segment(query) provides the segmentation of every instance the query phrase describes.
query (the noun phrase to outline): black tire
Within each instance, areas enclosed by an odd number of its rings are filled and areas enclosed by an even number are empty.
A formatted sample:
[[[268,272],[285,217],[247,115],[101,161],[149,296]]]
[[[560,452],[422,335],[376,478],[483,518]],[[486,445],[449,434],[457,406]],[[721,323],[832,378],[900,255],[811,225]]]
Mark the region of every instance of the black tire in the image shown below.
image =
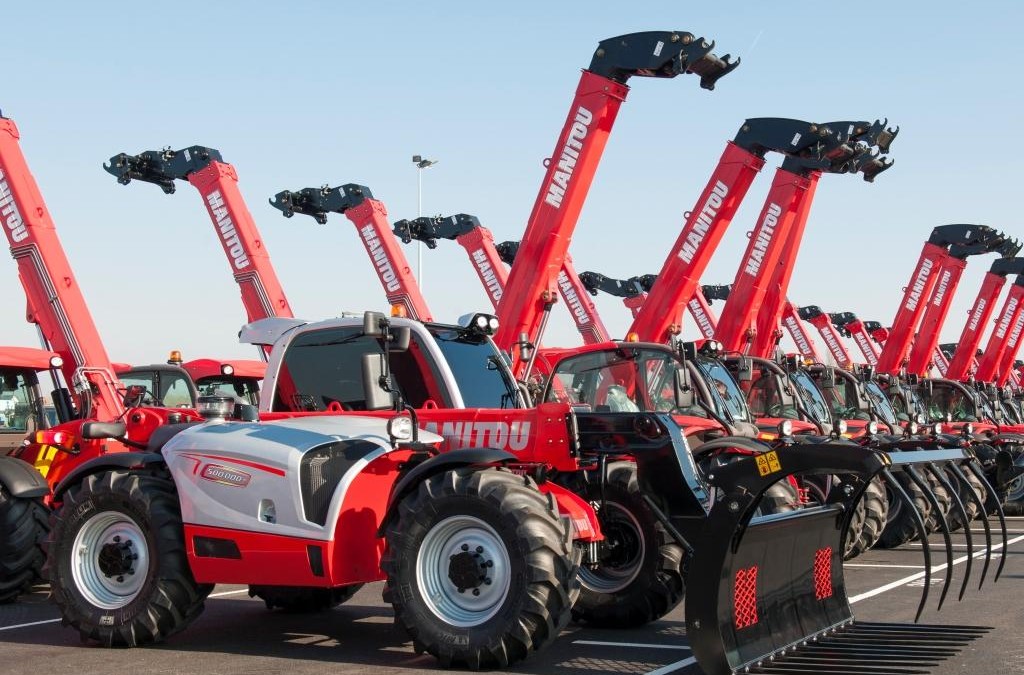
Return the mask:
[[[78,629],[83,639],[107,646],[137,646],[159,641],[184,628],[202,613],[203,603],[213,586],[196,584],[188,564],[180,508],[173,481],[165,474],[112,471],[88,476],[65,493],[63,503],[52,517],[46,569],[54,598],[66,624]],[[78,555],[82,546],[98,549],[96,557]],[[115,581],[130,584],[110,591]],[[111,534],[116,529],[123,534]]]
[[[683,570],[684,551],[671,537],[643,499],[639,488],[635,463],[627,461],[609,463],[604,505],[597,512],[605,540],[602,544],[603,560],[596,569],[580,568],[580,595],[573,608],[573,619],[598,627],[613,628],[636,627],[662,618],[683,600],[685,589]],[[578,494],[588,501],[599,503],[601,498],[599,486],[595,475],[593,480],[578,484]]]
[[[883,482],[877,477],[869,482],[851,517],[851,526],[847,534],[847,539],[845,543],[844,560],[851,560],[875,546],[881,537],[886,525],[889,508],[888,496]]]
[[[572,590],[576,582],[577,567],[569,524],[560,518],[553,497],[541,493],[530,478],[495,468],[480,469],[467,467],[429,477],[399,504],[398,513],[386,530],[387,547],[381,563],[387,577],[384,598],[394,606],[396,621],[411,635],[416,652],[433,654],[444,667],[463,665],[475,669],[509,666],[554,640],[570,619]],[[465,584],[458,593],[456,583]]]
[[[977,517],[980,511],[978,501],[984,504],[987,497],[987,491],[979,478],[969,469],[965,469],[961,472],[966,476],[969,487],[963,484],[956,475],[947,470],[946,478],[956,488],[967,515],[967,522],[973,522]],[[949,523],[951,531],[957,531],[965,526],[963,517],[957,507],[952,507],[949,517]],[[973,489],[975,496],[970,495]]]
[[[930,472],[926,472],[925,478],[935,497],[937,502],[941,508],[942,516],[946,521],[947,525],[951,527],[950,519],[952,508],[952,497],[946,487],[940,483]],[[940,519],[933,508],[931,509],[925,522],[927,529],[929,533],[937,532],[941,532]]]
[[[299,613],[309,613],[329,610],[351,599],[364,584],[356,584],[338,588],[299,587],[271,586],[249,586],[249,597],[258,597],[263,600],[268,610],[281,609],[286,612]]]
[[[906,504],[886,485],[885,488],[889,507],[887,517],[886,525],[876,545],[881,548],[895,548],[918,538],[919,534],[912,515]],[[906,476],[896,471],[893,475],[903,488],[921,515],[923,521],[927,524],[931,510],[930,505],[923,491]]]
[[[33,584],[41,579],[45,557],[43,545],[49,529],[47,511],[40,499],[14,497],[0,484],[0,604],[12,602]]]

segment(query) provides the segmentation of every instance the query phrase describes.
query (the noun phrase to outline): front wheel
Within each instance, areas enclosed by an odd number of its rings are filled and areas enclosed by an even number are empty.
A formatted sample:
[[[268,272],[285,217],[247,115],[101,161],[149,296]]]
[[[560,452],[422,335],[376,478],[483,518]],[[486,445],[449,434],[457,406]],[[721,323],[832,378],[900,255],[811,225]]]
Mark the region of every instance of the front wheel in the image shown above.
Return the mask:
[[[13,496],[0,484],[0,604],[12,602],[34,582],[40,579],[45,558],[42,548],[48,530],[47,513],[40,498],[31,499]]]
[[[118,471],[89,475],[66,493],[63,504],[54,514],[48,545],[47,570],[54,598],[67,624],[79,630],[83,638],[107,646],[136,646],[159,641],[189,625],[203,610],[203,601],[213,587],[195,583],[186,556],[182,519],[173,481],[169,476]]]
[[[598,506],[598,517],[605,539],[600,545],[600,559],[597,568],[580,568],[581,593],[573,609],[573,618],[599,627],[622,628],[639,626],[659,619],[667,614],[680,603],[684,596],[685,586],[682,572],[684,551],[671,537],[654,515],[640,493],[635,462],[623,461],[608,464],[603,503],[600,486],[596,477],[579,487],[581,496]]]
[[[571,600],[577,570],[569,525],[560,519],[553,498],[540,492],[532,480],[497,468],[461,468],[427,478],[399,504],[398,513],[386,531],[387,548],[381,564],[387,576],[385,599],[393,604],[396,620],[412,636],[415,651],[433,654],[444,666],[463,665],[476,669],[508,666],[554,640],[570,618]]]

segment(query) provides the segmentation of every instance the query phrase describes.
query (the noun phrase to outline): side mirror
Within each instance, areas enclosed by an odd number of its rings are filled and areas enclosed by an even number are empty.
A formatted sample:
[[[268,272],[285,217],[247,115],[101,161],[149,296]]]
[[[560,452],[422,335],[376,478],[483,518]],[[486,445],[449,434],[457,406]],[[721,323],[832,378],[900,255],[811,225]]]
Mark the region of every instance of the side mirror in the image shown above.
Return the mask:
[[[831,367],[827,367],[823,370],[819,385],[823,389],[832,389],[836,387],[836,377],[834,368]]]
[[[368,336],[375,337],[379,337],[383,335],[381,325],[382,321],[386,318],[384,314],[377,312],[368,311],[364,312],[363,323],[363,333]]]
[[[147,390],[144,385],[129,385],[126,390],[124,397],[124,404],[126,408],[143,407]]]
[[[122,422],[86,422],[81,426],[80,435],[82,439],[92,440],[105,439],[119,439],[124,437],[126,433],[126,425]]]
[[[674,403],[677,408],[689,408],[695,406],[695,393],[693,388],[690,384],[688,372],[685,365],[675,370],[674,385]]]
[[[392,343],[390,349],[396,352],[406,352],[409,348],[411,337],[411,329],[407,326],[392,328],[391,333]]]
[[[753,380],[753,361],[748,357],[742,357],[738,360],[737,367],[737,379],[740,381],[749,382]]]
[[[383,354],[366,353],[362,355],[362,372],[363,388],[366,411],[389,409],[395,406],[390,388],[385,388],[383,379],[386,367]]]

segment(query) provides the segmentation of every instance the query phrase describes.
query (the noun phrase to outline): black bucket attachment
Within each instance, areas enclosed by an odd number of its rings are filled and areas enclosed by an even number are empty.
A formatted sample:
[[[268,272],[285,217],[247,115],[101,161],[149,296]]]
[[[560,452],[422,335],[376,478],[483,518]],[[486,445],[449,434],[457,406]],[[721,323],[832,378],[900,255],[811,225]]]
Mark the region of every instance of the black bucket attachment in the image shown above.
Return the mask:
[[[692,559],[688,578],[685,612],[690,645],[701,668],[709,675],[728,675],[739,672],[922,672],[920,668],[959,643],[977,636],[980,629],[854,623],[846,589],[842,557],[852,509],[870,480],[879,475],[912,512],[919,531],[925,560],[923,593],[915,620],[919,619],[927,603],[933,570],[948,568],[938,607],[946,598],[955,565],[948,522],[940,517],[946,564],[933,566],[924,519],[894,474],[900,472],[927,494],[930,503],[936,501],[930,485],[945,484],[952,495],[967,494],[983,503],[984,499],[971,490],[952,490],[954,481],[968,486],[967,471],[975,475],[992,492],[970,450],[964,448],[883,452],[861,447],[810,444],[790,446],[716,468],[706,479],[716,493],[700,534],[692,542]],[[772,484],[791,475],[829,473],[843,482],[825,504],[767,516],[754,516],[760,499]],[[984,564],[979,585],[984,582],[993,555],[992,528],[982,514],[985,531]],[[958,596],[962,597],[973,569],[972,559],[983,552],[968,535],[967,563]],[[956,497],[952,508],[966,520],[966,506]],[[1005,522],[999,512],[1003,542],[1006,546]],[[998,580],[1003,561],[993,576]]]

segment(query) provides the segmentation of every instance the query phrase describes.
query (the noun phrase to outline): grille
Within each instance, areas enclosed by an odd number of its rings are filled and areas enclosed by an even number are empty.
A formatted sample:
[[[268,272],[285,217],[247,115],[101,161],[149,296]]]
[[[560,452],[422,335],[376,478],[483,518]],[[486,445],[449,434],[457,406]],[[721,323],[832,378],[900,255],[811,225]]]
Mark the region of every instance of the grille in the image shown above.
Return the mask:
[[[354,440],[333,443],[315,448],[305,453],[300,464],[300,481],[305,519],[320,525],[325,525],[328,511],[337,486],[349,469],[358,461],[378,447],[374,444],[366,441]]]

